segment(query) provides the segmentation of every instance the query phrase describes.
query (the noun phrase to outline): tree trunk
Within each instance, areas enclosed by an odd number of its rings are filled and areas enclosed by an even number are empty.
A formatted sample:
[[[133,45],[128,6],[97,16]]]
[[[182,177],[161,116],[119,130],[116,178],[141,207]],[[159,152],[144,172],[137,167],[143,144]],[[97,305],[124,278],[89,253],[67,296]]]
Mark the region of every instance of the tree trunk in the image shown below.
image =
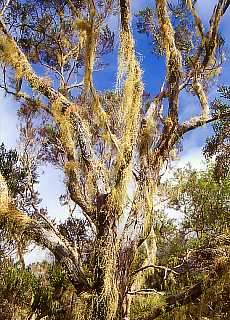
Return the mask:
[[[111,214],[106,213],[106,214],[100,212],[100,217],[98,225],[97,242],[95,246],[94,259],[95,267],[95,271],[94,275],[95,281],[93,303],[92,312],[90,320],[119,320],[124,319],[123,303],[125,299],[127,283],[128,279],[127,274],[130,264],[126,262],[131,260],[127,259],[121,259],[122,256],[117,235],[116,215],[111,213]],[[120,262],[124,260],[124,264]],[[126,254],[125,258],[127,258]]]
[[[116,284],[112,285],[107,283],[108,279],[107,276],[105,276],[102,287],[96,289],[93,299],[93,305],[91,314],[89,318],[91,320],[125,320],[125,309],[124,307],[125,295],[121,295],[119,292],[119,288]],[[110,272],[110,281],[115,282],[117,277],[115,269],[113,272]]]

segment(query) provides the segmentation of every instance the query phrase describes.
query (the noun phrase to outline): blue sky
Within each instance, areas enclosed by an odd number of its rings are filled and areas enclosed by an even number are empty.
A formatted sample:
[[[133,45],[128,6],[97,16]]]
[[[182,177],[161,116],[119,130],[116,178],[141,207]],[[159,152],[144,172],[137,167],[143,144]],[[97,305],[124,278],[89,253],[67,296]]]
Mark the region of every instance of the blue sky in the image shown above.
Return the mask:
[[[144,35],[137,33],[134,26],[134,32],[136,44],[136,51],[142,62],[143,78],[146,91],[151,93],[153,96],[158,93],[164,79],[164,60],[152,54],[152,50],[151,39]],[[201,150],[208,135],[212,133],[211,125],[207,125],[185,135],[183,139],[183,150],[180,155],[182,158],[181,164],[187,161],[191,161],[196,166],[200,167],[203,159]],[[229,84],[230,76],[230,53],[228,41],[230,30],[230,10],[229,8],[222,20],[220,29],[223,37],[226,41],[226,49],[225,53],[226,59],[221,76],[218,78],[217,85],[225,84]],[[109,84],[115,87],[116,78],[117,56],[117,49],[111,55],[106,58],[106,61],[112,62],[109,66],[103,73],[103,81],[101,81],[101,74],[95,74],[95,78],[97,87],[102,90],[108,88],[106,85]],[[186,120],[200,112],[197,98],[187,94],[182,93],[180,97],[180,116],[181,120]],[[201,18],[207,27],[214,7],[217,2],[216,0],[197,0],[197,8]],[[155,2],[152,0],[133,0],[132,11],[134,13],[146,6],[152,7]],[[110,23],[114,29],[116,35],[119,24],[118,17],[112,17]],[[209,101],[211,102],[217,95],[217,86],[213,86],[209,92]],[[171,0],[170,3],[177,2],[177,0]],[[116,42],[118,46],[118,40]]]
[[[143,71],[143,78],[145,86],[145,90],[153,95],[159,92],[160,87],[164,78],[164,62],[162,58],[158,58],[151,53],[151,46],[150,39],[143,35],[138,34],[134,29],[136,44],[136,50],[140,58]],[[43,206],[47,208],[50,216],[58,220],[66,218],[68,214],[66,209],[62,207],[58,204],[58,198],[63,191],[63,178],[62,173],[49,166],[42,168],[41,175],[40,184],[38,188],[43,200]],[[16,102],[10,97],[5,97],[3,92],[0,92],[0,102],[1,106],[0,121],[0,143],[3,141],[8,148],[16,146],[18,137],[17,129]],[[180,155],[181,159],[178,165],[183,165],[190,160],[194,167],[201,167],[202,157],[201,149],[205,141],[207,136],[211,134],[211,126],[205,126],[187,134],[183,140],[183,151]],[[102,90],[115,87],[116,78],[117,56],[117,52],[119,43],[118,34],[119,21],[117,17],[111,17],[109,23],[114,30],[116,36],[115,40],[116,46],[115,51],[107,57],[105,59],[109,64],[103,72],[96,72],[94,77],[97,88]],[[230,56],[228,48],[229,44],[227,43],[230,31],[230,10],[229,8],[221,23],[221,32],[226,41],[226,60],[221,77],[219,79],[217,85],[224,84],[228,85],[230,81]],[[193,97],[183,94],[180,99],[180,117],[186,119],[199,111],[197,100]],[[216,2],[215,0],[198,0],[198,10],[204,22],[208,23],[212,10]],[[140,9],[146,6],[152,6],[154,0],[133,0],[132,12],[136,12]],[[210,102],[216,95],[216,87],[213,87],[209,94]]]

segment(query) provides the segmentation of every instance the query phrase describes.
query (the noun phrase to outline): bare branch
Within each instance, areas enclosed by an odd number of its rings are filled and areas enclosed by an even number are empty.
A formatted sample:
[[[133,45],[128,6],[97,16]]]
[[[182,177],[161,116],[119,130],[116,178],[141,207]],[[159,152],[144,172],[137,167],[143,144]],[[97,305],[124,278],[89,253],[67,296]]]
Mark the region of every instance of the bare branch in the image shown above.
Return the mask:
[[[41,214],[38,214],[45,220],[47,225],[50,229],[45,229],[39,224],[37,220],[31,218],[22,212],[18,210],[11,204],[11,200],[8,194],[8,188],[4,178],[0,172],[0,216],[11,221],[17,225],[18,227],[22,228],[23,232],[29,235],[34,241],[40,245],[44,246],[50,250],[54,255],[63,265],[68,271],[69,276],[77,291],[80,292],[83,290],[90,290],[90,286],[88,282],[85,274],[82,268],[80,258],[76,252],[72,250],[70,243],[64,238],[50,221],[46,217]]]
[[[222,15],[224,15],[230,5],[230,0],[225,0],[224,3],[223,10],[222,11]]]
[[[9,90],[6,86],[7,85],[1,85],[0,83],[0,88],[4,90],[6,93],[14,96],[19,99],[22,99],[31,104],[34,106],[35,104],[37,109],[41,109],[45,111],[49,114],[52,115],[50,108],[46,105],[40,101],[35,98],[32,98],[29,96],[24,92],[18,92]]]
[[[152,265],[148,265],[140,268],[135,271],[131,274],[131,276],[143,271],[146,269],[151,268],[157,269],[161,269],[165,270],[165,273],[170,272],[174,273],[174,274],[178,275],[178,272],[177,272],[170,268],[163,266],[162,266],[151,264]]]
[[[58,235],[51,230],[48,230],[41,227],[39,223],[35,220],[30,219],[24,227],[24,233],[30,235],[37,244],[44,246],[49,249],[65,268],[68,272],[69,276],[77,291],[79,293],[86,290],[90,290],[90,286],[88,282],[85,274],[80,264],[79,258],[76,252],[73,252],[71,246],[66,244],[66,239],[63,243],[63,239],[57,236]]]
[[[69,85],[65,87],[67,90],[73,90],[71,89],[82,87],[84,85],[84,81],[80,81],[82,82],[71,84],[73,85]]]
[[[152,293],[160,295],[164,295],[164,293],[160,292],[156,291],[158,290],[153,289],[145,288],[147,289],[142,289],[134,291],[129,291],[125,294],[132,295],[147,295]]]

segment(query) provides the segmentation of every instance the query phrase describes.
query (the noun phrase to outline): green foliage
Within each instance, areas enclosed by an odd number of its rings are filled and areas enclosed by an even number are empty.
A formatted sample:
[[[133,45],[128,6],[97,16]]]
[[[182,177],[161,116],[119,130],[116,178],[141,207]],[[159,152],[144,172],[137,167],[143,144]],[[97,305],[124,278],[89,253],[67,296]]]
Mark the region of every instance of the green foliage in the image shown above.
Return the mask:
[[[215,179],[215,164],[209,166],[207,170],[197,171],[186,168],[176,172],[174,181],[168,190],[170,199],[169,204],[175,209],[179,210],[184,213],[184,217],[180,225],[171,224],[163,215],[161,219],[162,224],[156,226],[156,233],[159,239],[160,247],[158,254],[158,264],[167,266],[179,273],[174,278],[174,282],[170,284],[170,277],[163,284],[163,277],[160,273],[155,274],[155,284],[154,288],[158,290],[163,288],[167,294],[176,294],[194,285],[194,283],[202,282],[204,287],[204,292],[199,301],[182,306],[178,305],[173,312],[168,313],[159,317],[159,319],[187,319],[192,318],[203,319],[202,317],[209,319],[228,319],[230,302],[229,297],[229,278],[230,246],[229,229],[230,225],[229,208],[229,199],[230,191],[229,176],[223,177],[219,180]],[[168,230],[173,230],[169,237],[167,236]]]
[[[34,313],[40,318],[47,316],[51,320],[68,320],[71,315],[74,311],[69,295],[72,295],[72,287],[69,282],[66,274],[58,264],[50,265],[46,263],[43,263],[32,265],[24,270],[20,269],[18,264],[15,265],[11,262],[6,263],[6,261],[1,263],[0,268],[0,308],[2,315],[6,315],[6,319],[13,319],[16,314],[23,319],[27,316]],[[9,308],[12,311],[7,315]]]
[[[22,167],[20,163],[18,154],[15,148],[8,151],[6,149],[3,143],[0,146],[0,171],[5,179],[7,183],[9,190],[11,193],[12,197],[15,197],[18,192],[23,191],[26,180],[27,173],[26,169]]]
[[[189,55],[193,53],[195,48],[199,43],[195,34],[194,29],[195,27],[191,17],[191,14],[188,9],[184,1],[181,0],[173,4],[168,1],[168,8],[171,15],[172,21],[174,27],[175,33],[176,46],[182,53],[184,60],[184,64],[188,66],[190,61],[190,57]],[[158,55],[164,55],[165,53],[161,31],[158,24],[156,10],[153,8],[148,7],[143,10],[140,10],[137,15],[137,27],[139,32],[147,35],[151,40],[153,48],[153,52]]]
[[[229,208],[228,200],[230,193],[230,184],[228,176],[224,179],[218,182],[215,180],[214,169],[212,166],[206,171],[200,172],[196,172],[192,170],[182,170],[179,175],[178,180],[179,184],[173,187],[175,197],[172,202],[172,205],[174,202],[176,208],[184,212],[185,216],[183,223],[183,227],[189,232],[196,232],[197,238],[202,238],[206,234],[210,236],[216,232],[222,232],[230,227]]]
[[[140,320],[144,318],[145,318],[145,316],[154,309],[157,308],[163,307],[164,305],[164,299],[163,297],[158,295],[151,294],[149,295],[137,296],[133,298],[131,306],[130,319],[133,320]]]
[[[230,139],[229,116],[224,119],[216,121],[213,126],[214,135],[206,140],[206,144],[204,148],[204,153],[207,159],[215,157],[215,161],[214,174],[216,180],[224,179],[228,176],[229,172],[230,164],[230,156],[229,158],[230,150]],[[230,99],[230,87],[222,86],[219,90],[222,99],[216,99],[212,104],[212,110],[213,114],[219,116],[223,114],[228,114],[230,109],[228,104]]]

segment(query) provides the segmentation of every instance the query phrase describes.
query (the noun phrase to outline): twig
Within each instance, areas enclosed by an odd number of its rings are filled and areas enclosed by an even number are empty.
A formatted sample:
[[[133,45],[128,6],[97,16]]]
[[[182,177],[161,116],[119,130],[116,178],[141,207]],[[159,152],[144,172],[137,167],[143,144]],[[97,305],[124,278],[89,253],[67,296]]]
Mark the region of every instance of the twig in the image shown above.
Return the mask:
[[[125,294],[132,295],[136,295],[138,294],[143,295],[152,293],[160,295],[164,295],[166,293],[160,292],[156,291],[158,290],[153,289],[145,288],[147,289],[142,289],[134,291],[129,291]]]
[[[4,14],[4,13],[8,7],[11,1],[12,0],[7,0],[3,7],[2,11],[0,12],[0,16],[3,16]]]

